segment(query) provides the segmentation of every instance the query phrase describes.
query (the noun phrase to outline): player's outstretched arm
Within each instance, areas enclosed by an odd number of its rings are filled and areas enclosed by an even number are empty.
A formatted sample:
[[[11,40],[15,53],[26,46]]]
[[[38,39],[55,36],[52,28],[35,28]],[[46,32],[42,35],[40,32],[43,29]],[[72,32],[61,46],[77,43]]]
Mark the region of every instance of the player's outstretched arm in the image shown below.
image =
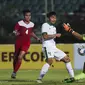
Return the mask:
[[[73,30],[69,24],[65,24],[64,22],[63,26],[65,31],[72,33],[72,35],[76,37],[77,39],[81,40],[85,40],[85,37],[77,32]]]
[[[72,32],[72,36],[73,34],[77,39],[82,40],[83,40],[83,36],[77,32],[73,31],[75,32]]]

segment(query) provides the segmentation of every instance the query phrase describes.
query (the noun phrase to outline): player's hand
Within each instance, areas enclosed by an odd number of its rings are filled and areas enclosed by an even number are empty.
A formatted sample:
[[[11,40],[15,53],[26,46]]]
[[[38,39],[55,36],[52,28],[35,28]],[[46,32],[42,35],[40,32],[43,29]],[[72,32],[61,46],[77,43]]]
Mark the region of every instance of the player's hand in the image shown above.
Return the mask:
[[[64,30],[68,32],[72,32],[74,30],[72,29],[71,29],[70,25],[65,23],[63,23]]]
[[[40,42],[41,42],[41,38],[37,38],[37,41]]]
[[[8,35],[11,36],[16,36],[20,35],[20,33],[16,31],[13,31],[13,32]]]
[[[18,31],[15,35],[17,36],[21,34],[19,33]]]
[[[21,35],[20,34],[16,29],[15,31],[14,29],[13,34],[15,34],[15,36]]]
[[[61,33],[57,33],[56,36],[57,37],[61,37]]]

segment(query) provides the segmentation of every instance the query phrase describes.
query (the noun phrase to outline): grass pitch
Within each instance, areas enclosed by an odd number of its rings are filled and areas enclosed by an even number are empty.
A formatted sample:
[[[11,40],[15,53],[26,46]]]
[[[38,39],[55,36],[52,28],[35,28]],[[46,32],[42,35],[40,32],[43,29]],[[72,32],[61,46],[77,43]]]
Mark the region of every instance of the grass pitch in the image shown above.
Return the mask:
[[[65,70],[49,70],[47,74],[45,75],[43,79],[43,83],[42,84],[38,84],[36,81],[37,77],[38,78],[40,71],[41,70],[19,70],[17,74],[17,78],[15,79],[11,79],[11,76],[10,78],[12,71],[13,70],[0,70],[0,85],[85,85],[85,80],[72,83],[63,83],[62,80],[69,77],[67,71]],[[75,75],[80,73],[82,71],[75,71]]]

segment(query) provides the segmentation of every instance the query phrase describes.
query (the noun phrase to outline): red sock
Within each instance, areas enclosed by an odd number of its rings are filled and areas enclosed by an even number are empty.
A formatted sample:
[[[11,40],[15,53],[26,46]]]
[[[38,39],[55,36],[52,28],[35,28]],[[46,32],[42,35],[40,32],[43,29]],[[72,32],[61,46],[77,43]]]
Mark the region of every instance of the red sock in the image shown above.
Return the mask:
[[[14,72],[16,73],[20,67],[21,65],[22,60],[21,62],[21,60],[17,60],[15,65],[14,66]]]

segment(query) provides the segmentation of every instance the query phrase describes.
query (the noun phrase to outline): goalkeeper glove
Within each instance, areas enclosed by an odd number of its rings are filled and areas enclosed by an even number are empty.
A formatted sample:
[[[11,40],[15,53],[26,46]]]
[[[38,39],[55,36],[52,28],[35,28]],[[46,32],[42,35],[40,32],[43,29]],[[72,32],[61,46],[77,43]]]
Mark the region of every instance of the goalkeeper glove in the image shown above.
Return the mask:
[[[65,24],[67,23],[63,23],[63,26],[65,31],[73,33],[74,31],[71,27],[69,23]]]

